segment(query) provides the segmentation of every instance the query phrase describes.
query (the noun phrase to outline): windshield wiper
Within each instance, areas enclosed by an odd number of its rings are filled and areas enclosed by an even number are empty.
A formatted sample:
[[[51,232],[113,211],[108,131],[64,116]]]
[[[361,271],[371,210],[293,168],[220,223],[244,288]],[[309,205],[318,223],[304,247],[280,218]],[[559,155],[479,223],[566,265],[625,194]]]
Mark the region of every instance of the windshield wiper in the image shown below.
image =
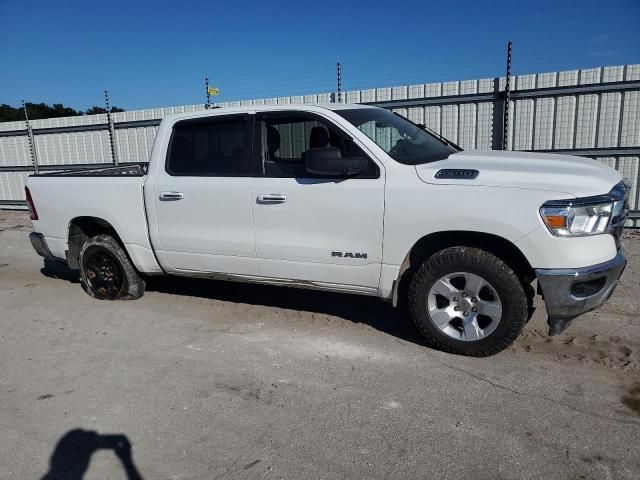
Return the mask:
[[[444,143],[450,146],[459,151],[462,151],[462,148],[456,144],[446,138],[440,134],[432,130],[425,125],[423,124],[417,124],[418,127],[432,135],[436,136],[439,139]]]
[[[445,144],[450,146],[459,151],[463,150],[461,147],[447,139],[440,134],[432,130],[423,124],[417,124],[406,118],[396,112],[392,112],[393,114],[398,116],[404,120],[407,121],[415,126],[437,138]]]

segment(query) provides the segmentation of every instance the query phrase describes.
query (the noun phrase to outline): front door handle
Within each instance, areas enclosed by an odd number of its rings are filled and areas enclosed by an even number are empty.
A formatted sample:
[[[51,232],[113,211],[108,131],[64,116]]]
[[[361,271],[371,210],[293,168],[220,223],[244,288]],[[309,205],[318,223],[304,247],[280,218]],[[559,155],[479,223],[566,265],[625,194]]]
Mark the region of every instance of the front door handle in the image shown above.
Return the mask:
[[[276,194],[262,194],[257,196],[257,204],[278,204],[285,203],[287,198],[286,195]]]
[[[164,192],[160,193],[159,198],[160,200],[165,201],[173,201],[180,200],[184,198],[184,196],[182,192],[176,192],[173,191],[169,192]]]

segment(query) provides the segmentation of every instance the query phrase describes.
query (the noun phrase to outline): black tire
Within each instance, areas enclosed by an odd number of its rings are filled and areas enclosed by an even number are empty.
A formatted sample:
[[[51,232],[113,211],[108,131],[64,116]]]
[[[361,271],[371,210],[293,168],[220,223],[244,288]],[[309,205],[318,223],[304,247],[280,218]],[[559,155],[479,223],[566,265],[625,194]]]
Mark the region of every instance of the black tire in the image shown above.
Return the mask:
[[[86,293],[94,298],[102,300],[131,300],[140,298],[144,294],[145,282],[132,265],[123,247],[111,235],[103,234],[88,239],[81,249],[79,259],[81,284]]]
[[[528,301],[520,279],[508,265],[493,254],[476,248],[462,247],[451,247],[438,252],[426,260],[417,270],[411,281],[408,297],[410,314],[417,328],[431,346],[440,350],[461,355],[481,357],[495,354],[503,350],[513,343],[521,332],[528,318]],[[457,272],[468,272],[480,276],[491,284],[497,293],[502,304],[502,314],[495,330],[484,338],[476,341],[459,340],[445,334],[432,322],[427,305],[428,295],[433,285],[442,277]]]

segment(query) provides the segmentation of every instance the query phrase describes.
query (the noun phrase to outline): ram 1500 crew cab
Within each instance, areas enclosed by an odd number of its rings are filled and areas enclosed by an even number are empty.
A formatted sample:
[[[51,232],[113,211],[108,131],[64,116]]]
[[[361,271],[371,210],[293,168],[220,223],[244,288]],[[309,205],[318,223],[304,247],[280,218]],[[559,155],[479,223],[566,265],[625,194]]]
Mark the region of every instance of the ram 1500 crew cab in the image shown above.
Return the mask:
[[[374,295],[397,304],[404,301],[417,327],[431,345],[452,352],[478,356],[494,354],[514,342],[530,316],[535,292],[544,295],[551,335],[562,331],[572,319],[601,305],[610,296],[626,264],[621,239],[627,213],[628,188],[618,172],[593,160],[569,156],[503,151],[467,151],[389,111],[368,106],[337,104],[321,106],[293,105],[219,109],[164,117],[157,133],[148,166],[133,165],[77,172],[31,175],[26,191],[33,224],[32,243],[38,254],[66,262],[70,268],[79,269],[83,288],[92,297],[111,300],[141,298],[147,276],[164,274],[216,278]]]

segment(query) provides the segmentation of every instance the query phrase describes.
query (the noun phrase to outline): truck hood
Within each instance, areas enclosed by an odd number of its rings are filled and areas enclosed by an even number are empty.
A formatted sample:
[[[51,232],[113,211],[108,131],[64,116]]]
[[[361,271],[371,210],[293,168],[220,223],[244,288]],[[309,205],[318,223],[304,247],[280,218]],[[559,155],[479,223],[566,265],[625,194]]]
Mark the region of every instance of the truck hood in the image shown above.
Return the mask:
[[[444,160],[416,166],[416,170],[420,179],[427,183],[519,188],[550,191],[580,197],[605,194],[623,179],[619,172],[597,161],[581,157],[559,154],[547,154],[527,152],[469,150],[453,154]],[[442,169],[473,169],[479,172],[475,178],[453,178],[435,178],[436,173]]]

